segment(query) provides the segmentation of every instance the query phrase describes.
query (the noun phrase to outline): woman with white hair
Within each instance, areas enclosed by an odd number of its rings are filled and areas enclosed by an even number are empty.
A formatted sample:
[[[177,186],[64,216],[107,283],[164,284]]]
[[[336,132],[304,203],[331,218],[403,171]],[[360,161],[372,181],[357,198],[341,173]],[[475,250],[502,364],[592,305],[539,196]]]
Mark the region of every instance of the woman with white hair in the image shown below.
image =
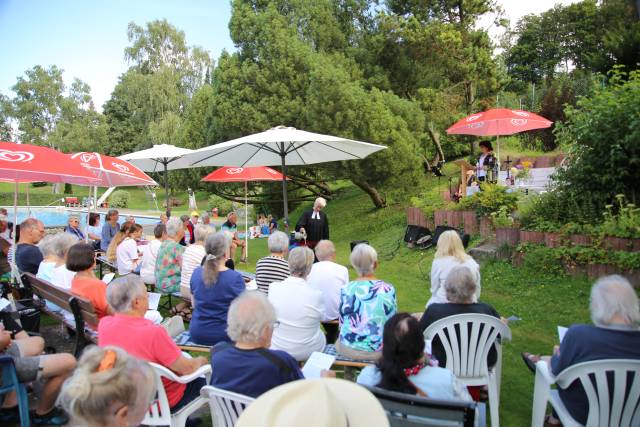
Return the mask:
[[[618,275],[611,275],[599,279],[592,287],[590,302],[590,312],[593,325],[581,324],[570,326],[559,346],[554,347],[552,357],[544,356],[535,356],[528,353],[522,353],[523,358],[529,367],[535,372],[535,363],[542,359],[550,363],[551,374],[555,375],[572,366],[584,362],[608,359],[625,359],[640,360],[640,312],[638,296],[628,280]],[[589,405],[584,389],[578,381],[565,388],[558,388],[559,396],[573,418],[582,425],[586,424],[589,410]],[[549,415],[545,421],[545,425],[560,425],[559,420],[553,415]]]
[[[458,233],[452,229],[441,234],[437,243],[437,248],[431,270],[431,297],[427,302],[426,307],[434,303],[444,303],[448,302],[444,285],[448,275],[453,268],[460,266],[466,267],[473,274],[476,288],[473,301],[477,302],[480,296],[480,271],[479,266],[472,257],[465,253],[463,244]]]
[[[289,242],[288,236],[284,233],[279,231],[275,231],[269,237],[267,243],[270,255],[264,257],[257,261],[256,266],[256,282],[259,291],[268,294],[269,286],[274,282],[284,281],[289,275],[289,265],[285,258],[288,252]]]
[[[231,302],[245,290],[244,280],[241,274],[226,267],[226,256],[231,242],[228,236],[222,232],[209,234],[205,242],[206,255],[202,267],[197,267],[193,272],[190,282],[191,289],[193,313],[189,329],[192,341],[198,344],[211,346],[223,341],[230,341],[227,332],[227,314]]]
[[[76,237],[76,239],[81,241],[85,239],[85,234],[81,231],[80,226],[80,220],[79,216],[75,214],[71,214],[68,218],[68,224],[65,228],[64,231]]]
[[[66,266],[67,256],[70,248],[79,241],[76,237],[68,233],[58,233],[53,242],[53,246],[57,259],[55,266],[51,274],[51,283],[56,286],[65,289],[70,290],[72,286],[72,281],[75,276],[75,272],[68,270]]]
[[[173,217],[168,220],[166,225],[167,233],[167,238],[161,244],[157,254],[155,276],[156,274],[156,288],[163,293],[173,293],[179,290],[181,277],[182,257],[186,248],[179,243],[184,237],[185,232],[183,223],[180,218]]]
[[[51,282],[54,268],[60,261],[55,249],[55,245],[56,235],[46,235],[37,245],[43,256],[43,259],[40,263],[36,276],[37,278]]]
[[[304,212],[296,225],[295,230],[306,234],[306,243],[309,248],[313,249],[318,242],[322,240],[329,240],[329,224],[327,215],[323,211],[327,203],[325,199],[319,196],[315,201],[312,210]]]
[[[101,347],[93,346],[84,351],[72,376],[64,382],[58,401],[71,418],[69,426],[104,427],[114,427],[139,425],[145,417],[154,396],[156,387],[156,378],[150,365],[128,354],[118,347]]]
[[[339,315],[339,337],[335,345],[338,352],[346,357],[359,360],[376,361],[381,356],[384,323],[397,312],[396,292],[393,285],[377,278],[374,271],[378,268],[377,253],[374,248],[367,244],[358,244],[353,250],[350,257],[350,262],[358,274],[357,278],[349,283],[341,289]]]
[[[211,385],[229,391],[256,398],[265,392],[282,384],[297,380],[304,379],[297,362],[291,355],[284,351],[270,349],[273,333],[278,324],[274,307],[262,293],[253,291],[245,291],[230,304],[227,320],[227,332],[233,343],[222,342],[213,347],[211,353],[211,363],[214,367],[211,378]]]
[[[280,326],[274,331],[271,348],[286,351],[299,361],[304,361],[315,351],[322,351],[326,344],[325,336],[320,327],[324,312],[324,300],[322,292],[308,284],[306,279],[310,272],[314,259],[314,254],[312,250],[306,247],[297,247],[290,251],[288,259],[290,276],[281,282],[274,282],[269,287],[268,298],[275,308]]]
[[[215,231],[211,228],[203,224],[198,224],[194,226],[194,233],[195,239],[194,243],[188,246],[185,250],[182,257],[182,269],[180,287],[180,291],[183,298],[191,299],[190,283],[191,277],[194,270],[201,265],[204,258],[207,255],[205,249],[205,241],[209,235]]]

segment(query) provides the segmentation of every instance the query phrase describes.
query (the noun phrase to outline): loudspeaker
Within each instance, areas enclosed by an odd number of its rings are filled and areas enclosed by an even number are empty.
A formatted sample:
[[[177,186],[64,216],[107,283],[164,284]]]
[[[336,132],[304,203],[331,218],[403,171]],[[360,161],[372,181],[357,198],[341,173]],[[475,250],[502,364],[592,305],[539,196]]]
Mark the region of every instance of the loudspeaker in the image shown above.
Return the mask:
[[[470,234],[465,234],[459,230],[455,228],[447,226],[437,226],[434,232],[433,237],[433,245],[436,246],[439,238],[442,233],[449,230],[456,231],[459,235],[462,241],[464,248],[466,249],[468,245],[470,240]]]
[[[354,241],[350,242],[350,246],[351,252],[352,252],[356,245],[364,243],[365,244],[369,244],[369,241],[367,240],[356,240],[358,241]]]
[[[424,227],[416,225],[408,225],[405,234],[404,238],[404,242],[405,242],[411,245],[418,243],[416,242],[426,236],[430,236],[432,234],[430,230]]]

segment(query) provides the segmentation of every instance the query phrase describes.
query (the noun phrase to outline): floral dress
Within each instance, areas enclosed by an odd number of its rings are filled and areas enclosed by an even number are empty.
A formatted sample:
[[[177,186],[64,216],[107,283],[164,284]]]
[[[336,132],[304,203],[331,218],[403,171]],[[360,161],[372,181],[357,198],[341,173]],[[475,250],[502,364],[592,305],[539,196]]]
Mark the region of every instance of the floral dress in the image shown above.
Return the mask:
[[[168,239],[163,241],[158,251],[156,262],[156,287],[163,293],[173,293],[179,291],[180,287],[181,276],[182,256],[186,248],[173,240]]]
[[[369,281],[352,281],[342,288],[339,315],[340,333],[339,338],[341,343],[355,350],[373,352],[381,351],[384,323],[397,312],[396,292],[392,285],[381,280]]]

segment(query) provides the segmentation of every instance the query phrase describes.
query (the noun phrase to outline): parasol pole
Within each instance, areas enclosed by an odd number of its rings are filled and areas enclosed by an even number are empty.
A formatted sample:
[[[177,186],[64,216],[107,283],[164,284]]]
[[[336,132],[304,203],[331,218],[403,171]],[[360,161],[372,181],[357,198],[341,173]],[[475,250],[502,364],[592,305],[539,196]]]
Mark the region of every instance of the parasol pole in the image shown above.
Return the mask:
[[[245,185],[245,258],[248,259],[248,181],[246,180],[244,181]]]
[[[283,202],[284,212],[284,225],[286,230],[290,229],[289,228],[288,213],[287,186],[286,165],[285,159],[286,155],[284,148],[284,141],[281,145],[281,154],[280,152],[283,179],[282,180]]]
[[[168,171],[167,166],[168,162],[166,158],[165,158],[163,162],[162,161],[164,168],[164,181],[165,197],[166,211],[170,211],[169,200],[168,179]]]
[[[14,198],[14,211],[13,234],[13,245],[12,258],[11,262],[15,265],[15,257],[17,246],[16,238],[17,226],[17,211],[18,197],[19,185],[17,180],[15,181]],[[12,267],[12,273],[15,271]]]
[[[29,183],[27,183],[26,186],[26,198],[27,212],[27,216],[28,218],[31,217],[31,212],[29,194]]]

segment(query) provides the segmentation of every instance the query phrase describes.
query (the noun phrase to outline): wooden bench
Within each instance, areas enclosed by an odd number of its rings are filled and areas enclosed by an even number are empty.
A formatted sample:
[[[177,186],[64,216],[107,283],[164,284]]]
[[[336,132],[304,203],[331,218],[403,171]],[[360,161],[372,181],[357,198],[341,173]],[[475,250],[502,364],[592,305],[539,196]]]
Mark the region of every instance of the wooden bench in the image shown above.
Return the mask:
[[[87,300],[81,297],[73,295],[67,290],[62,289],[44,280],[38,278],[30,273],[24,273],[24,277],[34,294],[44,301],[51,303],[60,308],[60,310],[55,310],[51,307],[45,304],[42,309],[46,313],[59,320],[67,327],[75,331],[75,335],[74,356],[79,357],[85,347],[90,344],[95,342],[97,335],[95,331],[88,329],[88,325],[97,325],[99,320],[92,304]],[[73,316],[73,320],[65,315],[65,311]]]

